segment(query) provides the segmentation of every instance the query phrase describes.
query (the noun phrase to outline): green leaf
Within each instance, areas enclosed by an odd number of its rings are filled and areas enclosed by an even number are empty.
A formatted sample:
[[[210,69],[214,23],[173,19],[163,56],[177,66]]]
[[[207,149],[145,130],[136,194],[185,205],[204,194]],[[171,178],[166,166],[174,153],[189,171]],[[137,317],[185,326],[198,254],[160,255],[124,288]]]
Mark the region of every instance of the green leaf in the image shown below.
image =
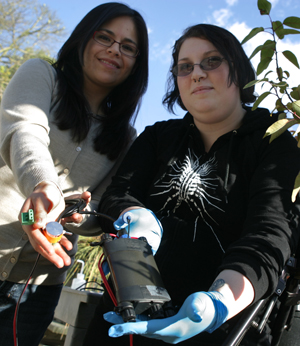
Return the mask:
[[[292,98],[296,100],[300,100],[300,84],[298,87],[294,87],[292,88],[292,92],[290,94]]]
[[[276,107],[277,111],[284,111],[285,109],[284,105],[282,103],[281,99],[278,98],[276,101]],[[285,114],[284,112],[283,114]]]
[[[244,89],[248,88],[260,82],[267,81],[268,81],[268,78],[264,78],[259,80],[254,80],[246,84],[243,88]]]
[[[274,49],[262,49],[261,52],[261,59],[264,59],[270,57],[268,58],[272,58],[275,52]]]
[[[263,79],[268,79],[266,78],[268,74],[272,73],[274,71],[269,71],[265,74],[265,78]]]
[[[298,100],[294,102],[288,104],[288,108],[292,110],[297,116],[299,121],[300,113],[300,101]]]
[[[270,13],[272,6],[270,2],[266,0],[258,0],[257,3],[259,11],[260,9],[260,14],[263,15],[268,15]]]
[[[283,72],[281,67],[278,67],[276,70],[279,80],[282,80],[283,76]]]
[[[274,31],[278,37],[279,39],[283,39],[284,38],[283,29],[284,31],[283,24],[279,21],[276,21],[272,22],[272,27]]]
[[[297,58],[291,51],[289,51],[287,50],[281,53],[292,63],[298,68],[299,68],[299,66]]]
[[[300,34],[300,31],[292,29],[284,29],[280,32],[284,35],[293,34]]]
[[[290,77],[290,73],[287,71],[283,71],[283,72],[286,76],[286,78],[289,78]]]
[[[292,17],[287,17],[283,22],[283,24],[293,28],[300,29],[300,18],[298,17],[290,16]]]
[[[299,172],[296,178],[294,183],[294,187],[292,195],[292,201],[295,202],[297,195],[300,189],[300,174]]]
[[[264,44],[257,47],[256,47],[252,53],[249,58],[251,60],[260,50],[262,55],[265,54],[264,56],[268,56],[272,57],[276,49],[276,44],[275,42],[271,40],[267,40]],[[266,51],[270,53],[262,53],[266,50]],[[272,52],[269,51],[272,50]]]
[[[264,136],[264,138],[268,136],[272,136],[270,138],[270,143],[279,136],[290,127],[296,124],[298,122],[294,119],[281,119],[277,121],[268,128]]]
[[[272,60],[272,59],[268,57],[263,59],[262,59],[258,65],[257,70],[257,75],[260,75],[266,68],[267,70],[267,68]]]
[[[263,27],[260,27],[252,29],[250,33],[243,39],[241,43],[242,45],[252,38],[253,37],[260,32],[264,31],[264,28]]]
[[[249,59],[250,60],[260,51],[262,50],[264,46],[263,45],[259,45],[261,46],[256,47],[250,56]]]
[[[259,96],[255,102],[252,108],[252,110],[255,110],[258,106],[267,96],[271,94],[270,92],[265,92]]]
[[[286,113],[283,112],[279,114],[278,117],[279,120],[284,119],[286,119]]]

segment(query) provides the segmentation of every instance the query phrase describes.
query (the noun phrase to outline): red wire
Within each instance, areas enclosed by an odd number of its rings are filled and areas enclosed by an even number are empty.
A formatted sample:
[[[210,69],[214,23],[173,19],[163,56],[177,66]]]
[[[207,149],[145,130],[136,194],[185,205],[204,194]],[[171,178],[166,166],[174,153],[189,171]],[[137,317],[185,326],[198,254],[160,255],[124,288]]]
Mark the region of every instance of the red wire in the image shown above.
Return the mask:
[[[102,263],[105,261],[101,262],[104,256],[104,254],[102,254],[99,260],[98,265],[99,270],[104,284],[112,300],[114,305],[117,306],[117,301],[113,292],[110,286],[109,285],[102,267]],[[133,346],[133,336],[131,333],[129,336],[130,344],[130,346]]]
[[[98,265],[99,270],[104,284],[115,306],[117,306],[117,301],[111,288],[109,285],[107,280],[106,279],[105,274],[102,267],[102,263],[101,261],[104,256],[104,254],[102,254],[99,260]]]
[[[20,302],[23,295],[31,279],[31,277],[30,277],[27,282],[18,300],[15,310],[13,322],[13,330],[14,342],[14,346],[16,346],[18,345],[17,336],[17,319],[19,307]]]
[[[32,277],[34,271],[36,267],[41,255],[39,254],[38,253],[36,260],[32,269],[27,280],[16,305],[13,322],[13,332],[14,346],[18,346],[17,325],[17,321],[20,303],[21,301],[21,299]]]

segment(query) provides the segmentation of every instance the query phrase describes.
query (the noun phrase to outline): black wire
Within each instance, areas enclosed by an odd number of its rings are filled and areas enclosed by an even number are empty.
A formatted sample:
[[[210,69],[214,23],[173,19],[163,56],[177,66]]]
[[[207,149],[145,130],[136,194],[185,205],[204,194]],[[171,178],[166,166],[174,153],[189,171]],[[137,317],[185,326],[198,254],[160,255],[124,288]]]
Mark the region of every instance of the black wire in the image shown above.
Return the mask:
[[[58,223],[62,218],[63,218],[71,216],[76,213],[85,214],[91,214],[99,217],[103,217],[108,219],[113,222],[116,220],[111,217],[105,214],[99,213],[95,211],[83,211],[86,206],[86,201],[83,199],[65,199],[66,207],[64,211],[60,214],[57,220]],[[17,324],[19,309],[20,302],[23,295],[32,276],[41,255],[39,254],[38,254],[34,265],[31,271],[23,289],[16,305],[15,314],[16,341],[16,346],[18,345]],[[89,289],[93,289],[97,290],[96,288],[91,288]],[[86,284],[86,283],[80,286],[81,287]]]
[[[75,213],[80,213],[86,206],[86,201],[83,199],[66,199],[65,202],[66,203],[66,207],[62,213],[59,216],[57,220],[58,221],[63,218],[68,217],[74,214]]]
[[[94,211],[89,212],[87,211],[83,211],[78,213],[83,214],[90,214],[94,215],[98,217],[102,217],[106,218],[111,221],[114,222],[117,220],[105,214]]]
[[[15,310],[15,315],[14,319],[15,321],[15,325],[16,335],[15,333],[16,341],[16,346],[18,345],[18,335],[17,331],[18,331],[17,325],[19,309],[20,304],[21,300],[22,297],[27,287],[35,269],[39,260],[41,256],[38,252],[38,254],[36,260],[32,269],[26,281],[23,289],[17,302]]]
[[[95,211],[83,211],[86,206],[86,201],[83,199],[65,199],[66,207],[64,211],[60,214],[57,221],[60,221],[60,219],[71,216],[76,213],[83,214],[89,214],[94,215],[98,217],[103,217],[108,219],[113,222],[117,221],[113,218],[105,214],[100,213]]]

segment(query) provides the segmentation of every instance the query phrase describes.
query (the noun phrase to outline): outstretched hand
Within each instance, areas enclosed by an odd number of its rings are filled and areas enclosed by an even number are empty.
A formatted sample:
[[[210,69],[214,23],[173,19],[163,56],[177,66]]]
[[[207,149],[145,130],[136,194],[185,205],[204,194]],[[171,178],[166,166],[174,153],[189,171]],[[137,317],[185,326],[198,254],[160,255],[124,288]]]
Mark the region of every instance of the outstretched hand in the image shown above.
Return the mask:
[[[47,223],[51,221],[55,221],[63,211],[65,207],[65,202],[59,190],[55,184],[42,181],[25,201],[20,211],[19,218],[21,223],[21,214],[27,212],[31,208],[34,212],[34,223],[31,225],[22,225],[23,230],[25,231],[33,248],[44,257],[54,264],[56,267],[60,268],[71,264],[71,260],[64,249],[71,250],[73,246],[71,242],[66,237],[62,237],[59,243],[52,245],[42,233],[40,230],[45,228]]]
[[[187,298],[177,314],[171,317],[161,319],[145,320],[146,316],[138,316],[137,322],[131,322],[123,323],[122,317],[113,312],[104,314],[104,319],[110,323],[118,323],[109,329],[109,336],[114,337],[118,337],[131,334],[139,334],[149,338],[159,339],[171,344],[176,344],[192,337],[204,331],[212,332],[227,320],[228,310],[223,301],[223,296],[218,292],[198,292],[192,294]]]

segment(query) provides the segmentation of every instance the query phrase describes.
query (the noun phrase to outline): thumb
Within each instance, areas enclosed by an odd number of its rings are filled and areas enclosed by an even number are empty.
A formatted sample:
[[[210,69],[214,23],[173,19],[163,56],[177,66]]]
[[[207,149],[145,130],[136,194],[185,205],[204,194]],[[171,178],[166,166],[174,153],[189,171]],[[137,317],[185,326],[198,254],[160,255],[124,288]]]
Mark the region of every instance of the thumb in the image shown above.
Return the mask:
[[[209,309],[213,309],[213,304],[210,298],[206,296],[207,295],[201,292],[198,292],[193,294],[188,297],[185,303],[186,303],[186,314],[188,318],[194,322],[198,323],[202,321],[204,316],[206,312],[207,313]]]
[[[123,229],[123,228],[127,227],[129,222],[133,222],[137,220],[138,217],[132,212],[130,211],[128,211],[120,215],[118,219],[114,222],[114,228],[117,230]]]
[[[113,223],[115,229],[118,230],[125,228],[125,227],[129,225],[123,220],[123,215],[120,215],[118,219]]]

